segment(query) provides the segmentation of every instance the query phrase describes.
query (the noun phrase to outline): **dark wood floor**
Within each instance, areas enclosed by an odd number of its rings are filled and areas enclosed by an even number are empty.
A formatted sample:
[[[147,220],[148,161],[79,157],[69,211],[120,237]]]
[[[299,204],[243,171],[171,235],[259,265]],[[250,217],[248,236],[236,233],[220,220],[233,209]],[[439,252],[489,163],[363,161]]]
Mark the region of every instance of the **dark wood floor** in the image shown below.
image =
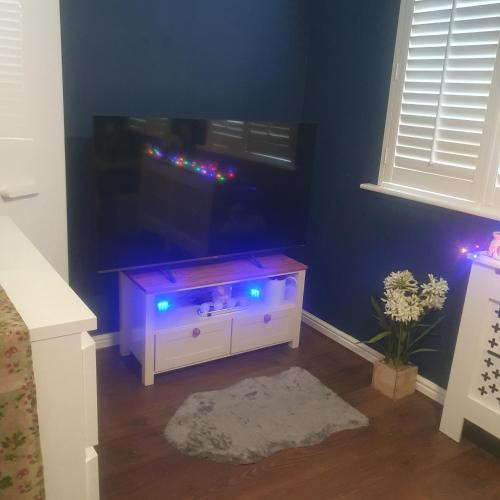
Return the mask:
[[[157,376],[154,386],[145,388],[139,382],[139,367],[132,358],[121,358],[116,348],[98,351],[99,419],[100,433],[98,449],[102,500],[253,499],[293,500],[354,499],[500,499],[500,461],[495,454],[496,442],[485,440],[483,434],[471,428],[467,437],[458,445],[438,431],[441,407],[418,393],[395,404],[370,388],[371,365],[324,336],[304,326],[301,347],[295,350],[280,346]],[[337,433],[317,446],[282,451],[254,465],[228,465],[184,456],[168,444],[162,435],[164,427],[182,401],[193,392],[223,388],[244,378],[278,373],[294,365],[302,366],[370,418],[370,427]]]

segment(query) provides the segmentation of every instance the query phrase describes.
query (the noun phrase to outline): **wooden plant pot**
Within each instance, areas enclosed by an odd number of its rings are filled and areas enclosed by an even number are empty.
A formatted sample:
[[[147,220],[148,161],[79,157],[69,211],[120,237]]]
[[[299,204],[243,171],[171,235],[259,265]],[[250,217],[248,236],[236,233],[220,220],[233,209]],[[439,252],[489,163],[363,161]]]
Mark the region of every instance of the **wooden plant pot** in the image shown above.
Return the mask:
[[[418,367],[411,365],[406,365],[398,369],[384,361],[378,361],[374,364],[372,380],[372,386],[383,394],[394,400],[397,400],[414,393],[416,386],[416,382]]]

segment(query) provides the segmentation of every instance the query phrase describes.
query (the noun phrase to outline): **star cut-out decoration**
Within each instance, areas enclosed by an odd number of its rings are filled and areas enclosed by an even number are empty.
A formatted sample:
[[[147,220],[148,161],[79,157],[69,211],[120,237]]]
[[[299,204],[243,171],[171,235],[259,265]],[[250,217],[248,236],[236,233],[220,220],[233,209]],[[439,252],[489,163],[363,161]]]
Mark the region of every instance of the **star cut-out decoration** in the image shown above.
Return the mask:
[[[492,349],[496,347],[497,345],[498,347],[498,344],[495,338],[491,339],[488,342],[490,345]]]
[[[490,389],[492,394],[496,393],[494,392],[499,392],[497,388],[496,384],[493,384],[488,386]]]
[[[483,395],[487,394],[487,392],[484,386],[482,386],[478,388],[479,391],[481,395]]]
[[[500,317],[500,306],[499,309],[498,309],[494,311],[499,319]]]
[[[483,378],[485,382],[489,380],[491,380],[491,378],[488,373],[489,372],[485,372],[480,375],[483,377]]]
[[[484,360],[484,361],[488,367],[490,367],[494,364],[491,359],[492,358],[488,358]]]
[[[494,324],[496,325],[491,325],[491,326],[495,333],[498,333],[500,331],[500,327],[498,323]]]
[[[493,376],[494,374],[495,379],[496,379],[500,378],[500,370],[498,369],[497,369],[492,372]]]
[[[498,397],[496,398],[500,406],[500,397]]]

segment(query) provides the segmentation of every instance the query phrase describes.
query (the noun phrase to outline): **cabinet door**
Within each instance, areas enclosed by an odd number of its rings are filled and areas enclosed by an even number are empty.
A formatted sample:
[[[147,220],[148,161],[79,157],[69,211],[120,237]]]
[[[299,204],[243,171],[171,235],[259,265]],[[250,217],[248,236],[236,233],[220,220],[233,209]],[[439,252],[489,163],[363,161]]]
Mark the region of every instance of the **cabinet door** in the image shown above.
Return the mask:
[[[231,319],[220,322],[204,322],[188,327],[177,328],[157,334],[155,345],[155,369],[156,373],[180,367],[198,363],[222,357],[230,353],[231,337]]]
[[[287,342],[293,339],[294,332],[293,328],[294,314],[294,309],[286,309],[275,311],[263,312],[237,317],[233,321],[232,345],[231,352],[236,353],[259,348],[270,345]]]

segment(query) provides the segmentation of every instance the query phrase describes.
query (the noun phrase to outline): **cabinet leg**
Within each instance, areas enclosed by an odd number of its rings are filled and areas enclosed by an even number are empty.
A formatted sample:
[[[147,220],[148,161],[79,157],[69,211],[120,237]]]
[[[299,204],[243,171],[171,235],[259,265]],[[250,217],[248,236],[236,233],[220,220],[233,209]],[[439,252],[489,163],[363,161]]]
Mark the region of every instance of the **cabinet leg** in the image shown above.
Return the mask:
[[[119,311],[120,319],[119,342],[121,356],[128,356],[131,352],[129,346],[129,335],[131,330],[130,317],[130,312],[129,308],[132,301],[131,296],[132,291],[130,282],[124,273],[120,271],[119,276],[119,304],[120,302]]]
[[[142,384],[145,386],[150,386],[154,384],[154,374],[151,370],[146,370],[144,366],[142,366]]]
[[[455,441],[460,442],[463,430],[464,420],[461,416],[443,415],[440,426],[439,430]]]
[[[123,356],[128,356],[131,352],[128,346],[127,340],[126,338],[126,334],[124,331],[120,331],[119,337],[120,341],[120,355]]]
[[[299,343],[300,343],[298,338],[293,340],[289,342],[288,341],[288,346],[293,349],[295,349],[299,347]]]

